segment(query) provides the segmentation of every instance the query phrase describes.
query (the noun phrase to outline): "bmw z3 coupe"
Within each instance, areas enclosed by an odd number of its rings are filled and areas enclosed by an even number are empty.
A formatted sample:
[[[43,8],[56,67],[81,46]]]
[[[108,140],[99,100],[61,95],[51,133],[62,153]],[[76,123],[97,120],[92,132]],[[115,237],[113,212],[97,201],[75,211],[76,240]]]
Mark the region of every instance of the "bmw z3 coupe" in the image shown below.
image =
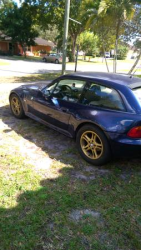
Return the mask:
[[[118,156],[134,154],[141,151],[141,79],[125,75],[106,73],[75,73],[77,74],[64,75],[56,79],[45,84],[31,85],[23,85],[11,91],[9,96],[11,111],[15,117],[21,119],[27,116],[52,128],[70,137],[75,138],[77,147],[82,157],[91,164],[98,165],[104,164],[110,160],[112,156]]]

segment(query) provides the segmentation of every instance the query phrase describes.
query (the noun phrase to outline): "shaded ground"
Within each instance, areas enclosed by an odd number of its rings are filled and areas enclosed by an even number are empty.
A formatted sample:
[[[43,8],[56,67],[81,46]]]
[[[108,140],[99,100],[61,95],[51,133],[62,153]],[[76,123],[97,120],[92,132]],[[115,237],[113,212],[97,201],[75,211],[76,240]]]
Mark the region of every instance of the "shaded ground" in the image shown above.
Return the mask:
[[[141,230],[141,159],[115,160],[111,163],[100,168],[92,166],[82,160],[77,151],[76,146],[74,141],[30,119],[18,120],[12,116],[8,105],[8,94],[11,89],[19,84],[1,84],[0,87],[0,250],[97,250],[141,250],[141,240],[140,234]]]
[[[43,80],[45,81],[54,79],[60,76],[60,74],[58,73],[47,73],[43,74],[34,74],[22,76],[11,76],[7,77],[3,76],[0,76],[0,84],[9,83],[25,83],[23,82],[27,83],[30,82],[28,83],[34,82],[43,81]]]

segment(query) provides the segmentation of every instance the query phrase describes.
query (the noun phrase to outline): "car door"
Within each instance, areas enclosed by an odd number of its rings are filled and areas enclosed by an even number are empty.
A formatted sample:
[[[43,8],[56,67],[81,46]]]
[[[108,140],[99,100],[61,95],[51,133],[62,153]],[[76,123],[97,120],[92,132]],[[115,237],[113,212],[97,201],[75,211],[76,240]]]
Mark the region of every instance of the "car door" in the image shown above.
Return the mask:
[[[26,112],[33,114],[36,114],[36,111],[34,105],[34,101],[37,97],[39,92],[38,86],[31,85],[31,87],[29,88],[23,87],[24,95],[24,99],[22,100],[24,100]]]
[[[52,55],[50,53],[47,58],[47,61],[50,62],[51,62],[52,58]]]
[[[50,54],[50,62],[54,62],[55,58],[55,55],[54,54]]]
[[[77,103],[83,90],[84,84],[85,86],[85,81],[84,81],[77,79],[61,79],[56,85],[52,91],[52,93],[49,93],[51,89],[47,89],[43,91],[43,93],[42,97],[40,96],[37,97],[35,103],[35,108],[38,112],[38,116],[44,121],[57,128],[61,130],[67,131],[68,129],[69,121],[70,117],[74,114]]]

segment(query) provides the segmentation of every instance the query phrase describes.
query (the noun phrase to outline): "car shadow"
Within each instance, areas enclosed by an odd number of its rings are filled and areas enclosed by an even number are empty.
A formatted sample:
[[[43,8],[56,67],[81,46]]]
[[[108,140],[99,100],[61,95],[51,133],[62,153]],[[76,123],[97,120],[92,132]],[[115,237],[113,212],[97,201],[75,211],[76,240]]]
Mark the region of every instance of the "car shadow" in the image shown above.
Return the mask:
[[[77,147],[74,139],[71,139],[60,133],[29,118],[21,120],[15,118],[11,113],[9,105],[0,107],[0,119],[4,124],[8,126],[3,131],[3,133],[8,134],[13,131],[26,141],[31,143],[36,146],[37,150],[34,151],[33,154],[41,150],[46,153],[46,154],[50,159],[54,159],[67,165],[71,165],[78,170],[84,169],[87,166],[91,166],[90,164],[84,161],[77,151]],[[129,157],[127,158],[123,157],[120,159],[114,159],[108,164],[104,166],[100,167],[92,167],[97,170],[100,169],[106,169],[112,171],[119,170],[123,172],[130,171],[136,171],[134,170],[140,171],[141,161],[141,157]],[[26,144],[24,149],[26,152]],[[31,148],[31,145],[28,146]],[[28,152],[28,147],[27,150]]]

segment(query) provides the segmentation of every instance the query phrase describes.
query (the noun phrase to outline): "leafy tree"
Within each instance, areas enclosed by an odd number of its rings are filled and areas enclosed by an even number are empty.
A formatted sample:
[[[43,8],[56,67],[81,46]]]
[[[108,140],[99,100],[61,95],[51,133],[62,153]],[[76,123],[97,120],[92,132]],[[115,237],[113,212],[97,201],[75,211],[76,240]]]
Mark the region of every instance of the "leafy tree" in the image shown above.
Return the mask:
[[[132,19],[134,14],[134,7],[132,3],[132,0],[101,0],[99,3],[98,11],[96,13],[96,9],[91,9],[93,10],[93,14],[89,16],[89,23],[91,27],[93,23],[93,28],[96,32],[100,34],[101,40],[104,41],[106,40],[108,41],[112,40],[114,41],[115,59],[114,68],[114,72],[116,72],[116,65],[117,57],[118,43],[122,35],[124,34],[125,28],[124,26],[126,21]],[[105,50],[106,44],[103,42],[103,51]]]
[[[117,58],[118,60],[122,60],[126,59],[127,54],[128,50],[128,46],[126,45],[119,45],[118,48],[117,54]]]
[[[125,33],[123,37],[124,40],[132,42],[134,39],[134,47],[136,52],[138,52],[138,56],[137,56],[136,60],[130,70],[129,73],[130,74],[132,73],[139,62],[139,61],[141,57],[141,39],[140,41],[141,33],[141,6],[140,4],[136,4],[135,7],[135,12],[134,17],[130,22],[126,22],[125,27]]]
[[[82,33],[81,33],[77,40],[77,42],[79,45],[79,49],[85,52],[85,54],[94,55],[98,54],[99,53],[98,44],[98,37],[96,36],[91,32],[86,31]]]
[[[102,0],[99,7],[99,14],[104,13],[107,17],[110,16],[112,23],[112,24],[111,28],[113,29],[115,37],[114,56],[115,60],[114,67],[114,72],[116,72],[117,56],[118,44],[120,37],[124,32],[124,25],[127,20],[131,20],[133,18],[134,14],[134,8],[131,0]]]
[[[34,5],[38,6],[38,21],[41,26],[43,29],[47,29],[49,24],[50,25],[55,25],[57,28],[58,32],[59,44],[61,40],[61,35],[63,38],[64,22],[65,4],[65,0],[59,1],[61,0],[51,0],[53,1],[47,0],[49,1],[43,0],[25,0],[30,6]],[[87,0],[71,0],[70,11],[70,18],[74,19],[82,23],[81,24],[81,25],[72,21],[71,19],[69,22],[69,38],[71,41],[71,50],[73,55],[73,59],[74,61],[75,53],[76,43],[78,35],[79,35],[85,30],[86,18],[84,14],[83,16],[83,3]]]
[[[35,22],[32,16],[28,6],[27,4],[23,4],[19,9],[17,6],[17,4],[13,3],[11,7],[9,9],[9,6],[4,7],[1,9],[0,22],[0,30],[7,36],[11,38],[11,42],[14,44],[15,43],[19,43],[23,49],[25,55],[26,57],[26,46],[30,46],[35,44],[34,39],[38,36],[38,32],[35,30],[34,26]]]
[[[57,36],[58,36],[58,31],[55,25],[54,26],[50,25],[49,24],[48,29],[43,28],[45,29],[43,29],[42,26],[37,26],[36,29],[39,34],[40,37],[47,40],[54,41],[55,41]]]
[[[105,54],[106,51],[108,51],[114,47],[114,38],[113,29],[110,28],[110,26],[112,26],[111,18],[110,18],[104,14],[99,15],[98,11],[100,3],[100,0],[99,3],[97,1],[97,5],[92,2],[94,1],[88,0],[85,5],[85,8],[83,9],[88,9],[88,11],[84,14],[87,15],[88,15],[88,20],[86,26],[87,29],[90,28],[90,30],[94,32],[94,34],[98,36],[99,40],[99,49],[105,59],[107,70],[109,73],[109,69],[107,60]]]
[[[138,55],[135,62],[134,63],[132,67],[128,73],[128,74],[132,74],[132,73],[138,64],[141,57],[141,40],[136,40],[134,43],[134,45],[137,51],[138,51]]]

